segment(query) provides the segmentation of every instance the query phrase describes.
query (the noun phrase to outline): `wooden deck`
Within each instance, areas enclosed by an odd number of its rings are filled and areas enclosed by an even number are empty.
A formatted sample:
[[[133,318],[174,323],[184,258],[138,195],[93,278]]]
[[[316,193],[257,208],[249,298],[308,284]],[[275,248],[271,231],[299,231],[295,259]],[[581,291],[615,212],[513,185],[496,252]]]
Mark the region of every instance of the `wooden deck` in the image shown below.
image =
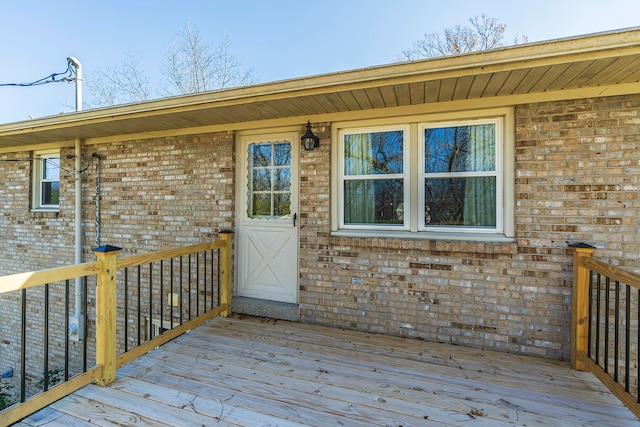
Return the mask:
[[[449,425],[472,426],[639,426],[640,422],[589,374],[571,370],[567,363],[428,342],[285,322],[241,317],[217,318],[118,370],[118,380],[106,388],[90,385],[22,421],[19,426],[67,425],[74,426],[114,425],[157,426],[411,426]]]

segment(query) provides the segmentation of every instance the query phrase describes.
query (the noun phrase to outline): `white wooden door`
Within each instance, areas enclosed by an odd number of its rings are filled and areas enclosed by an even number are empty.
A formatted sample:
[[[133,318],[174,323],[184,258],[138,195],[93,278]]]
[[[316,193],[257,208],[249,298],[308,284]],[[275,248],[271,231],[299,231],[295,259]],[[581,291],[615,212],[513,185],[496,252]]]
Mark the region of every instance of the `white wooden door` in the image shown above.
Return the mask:
[[[240,138],[238,146],[239,175],[238,214],[237,288],[239,296],[256,298],[274,301],[297,303],[298,289],[298,145],[299,136],[296,132],[279,134],[244,136]]]

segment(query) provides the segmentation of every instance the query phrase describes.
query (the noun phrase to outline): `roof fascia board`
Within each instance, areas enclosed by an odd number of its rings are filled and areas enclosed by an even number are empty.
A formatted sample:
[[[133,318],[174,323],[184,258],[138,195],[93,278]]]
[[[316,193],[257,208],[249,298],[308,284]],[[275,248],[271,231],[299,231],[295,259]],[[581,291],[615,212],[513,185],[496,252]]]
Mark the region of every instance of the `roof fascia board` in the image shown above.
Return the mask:
[[[357,120],[398,117],[481,109],[507,107],[529,103],[548,102],[599,97],[624,95],[634,93],[640,93],[640,83],[629,83],[627,84],[565,90],[532,94],[523,94],[468,100],[463,100],[378,109],[364,110],[349,113],[349,119]],[[286,118],[266,120],[176,129],[168,131],[156,131],[95,138],[88,138],[82,141],[86,144],[96,144],[129,141],[206,133],[247,131],[258,129],[267,129],[288,126],[295,126],[301,124],[299,116]],[[344,120],[346,113],[325,113],[309,117],[315,122],[331,122]],[[27,148],[31,150],[41,146],[68,146],[73,145],[74,141],[62,141]],[[0,148],[0,153],[20,151],[27,149],[23,144],[19,146]]]

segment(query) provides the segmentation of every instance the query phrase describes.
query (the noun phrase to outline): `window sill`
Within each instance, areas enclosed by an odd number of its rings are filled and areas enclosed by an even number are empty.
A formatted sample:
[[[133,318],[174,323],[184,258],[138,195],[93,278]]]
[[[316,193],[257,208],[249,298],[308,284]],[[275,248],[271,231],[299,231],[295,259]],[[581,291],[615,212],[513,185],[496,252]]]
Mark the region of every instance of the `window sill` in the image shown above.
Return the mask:
[[[31,209],[31,212],[34,213],[46,213],[59,214],[60,211],[59,208],[54,208],[56,209],[50,208],[38,208],[36,209]]]
[[[331,243],[339,245],[400,249],[434,251],[447,252],[482,253],[488,253],[513,255],[517,253],[518,248],[515,239],[496,233],[456,233],[426,232],[416,233],[396,231],[350,230],[339,230],[331,233]]]

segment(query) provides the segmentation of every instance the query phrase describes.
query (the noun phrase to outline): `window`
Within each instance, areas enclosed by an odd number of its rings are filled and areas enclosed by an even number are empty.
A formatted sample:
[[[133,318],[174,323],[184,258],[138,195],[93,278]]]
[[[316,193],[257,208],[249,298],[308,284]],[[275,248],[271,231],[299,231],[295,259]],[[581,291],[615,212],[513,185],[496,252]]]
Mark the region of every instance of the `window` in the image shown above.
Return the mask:
[[[405,160],[405,147],[408,128],[381,128],[369,130],[365,129],[345,132],[342,137],[343,144],[342,155],[343,160],[342,179],[343,210],[342,225],[351,228],[368,228],[372,226],[391,229],[401,229],[406,228],[403,213],[405,183],[407,182]]]
[[[421,168],[420,186],[423,198],[420,222],[421,230],[441,229],[446,230],[467,229],[471,231],[497,231],[501,229],[501,181],[500,171],[498,167],[501,154],[500,120],[484,121],[480,120],[466,123],[446,123],[420,126]]]
[[[456,119],[443,115],[437,120],[413,119],[398,125],[359,127],[340,126],[336,133],[338,144],[336,185],[334,187],[337,205],[333,230],[336,235],[356,235],[492,241],[511,239],[513,235],[513,138],[505,136],[513,130],[513,117],[511,110],[502,109],[486,118]]]
[[[59,210],[60,165],[60,158],[58,150],[49,150],[47,151],[35,152],[33,156],[33,203],[32,205],[35,210]]]

